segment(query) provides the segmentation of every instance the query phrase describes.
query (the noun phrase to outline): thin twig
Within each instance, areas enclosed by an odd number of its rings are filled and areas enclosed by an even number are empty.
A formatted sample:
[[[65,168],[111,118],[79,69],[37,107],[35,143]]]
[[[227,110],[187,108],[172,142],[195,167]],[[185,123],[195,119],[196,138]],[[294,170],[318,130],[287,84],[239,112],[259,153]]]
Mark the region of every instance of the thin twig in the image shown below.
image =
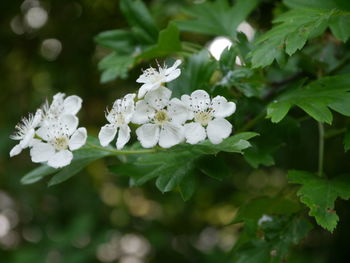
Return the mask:
[[[323,175],[323,171],[324,153],[324,127],[323,123],[319,122],[318,121],[319,139],[319,147],[318,164],[318,174],[321,178]]]

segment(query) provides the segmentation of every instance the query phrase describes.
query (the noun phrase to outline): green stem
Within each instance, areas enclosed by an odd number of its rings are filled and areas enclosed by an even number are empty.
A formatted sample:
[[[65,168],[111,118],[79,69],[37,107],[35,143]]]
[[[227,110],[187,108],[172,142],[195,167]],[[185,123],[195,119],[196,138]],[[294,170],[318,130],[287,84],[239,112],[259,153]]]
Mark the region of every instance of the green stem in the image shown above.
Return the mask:
[[[87,145],[91,148],[97,149],[103,151],[108,152],[119,155],[128,155],[141,154],[145,154],[157,152],[157,149],[152,148],[154,149],[135,150],[120,150],[109,148],[102,147],[92,144],[88,143]]]
[[[324,128],[323,123],[319,122],[318,121],[319,139],[319,146],[318,163],[318,174],[321,178],[323,175],[323,171],[324,153]]]

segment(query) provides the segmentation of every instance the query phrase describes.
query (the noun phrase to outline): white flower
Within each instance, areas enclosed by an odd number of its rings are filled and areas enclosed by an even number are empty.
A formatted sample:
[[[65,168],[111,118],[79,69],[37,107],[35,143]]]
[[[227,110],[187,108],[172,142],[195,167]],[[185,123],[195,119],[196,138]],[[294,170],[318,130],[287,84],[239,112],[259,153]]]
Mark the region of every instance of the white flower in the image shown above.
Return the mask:
[[[76,115],[79,111],[81,109],[82,103],[82,99],[78,96],[75,95],[69,96],[65,98],[66,95],[63,93],[57,93],[53,98],[51,105],[50,106],[47,100],[42,109],[43,109],[43,125],[49,125],[53,121],[58,121],[59,117],[63,115]]]
[[[134,102],[135,94],[127,94],[123,99],[119,99],[115,101],[111,111],[107,112],[106,118],[110,124],[107,124],[101,128],[98,136],[100,141],[100,144],[105,147],[113,140],[118,133],[116,145],[117,149],[122,149],[127,142],[129,141],[130,137],[130,129],[128,125],[131,120],[133,114],[135,109]]]
[[[196,90],[190,95],[184,95],[180,98],[191,112],[194,122],[185,124],[185,137],[187,142],[191,144],[195,144],[208,138],[213,144],[217,144],[221,143],[223,139],[227,138],[232,133],[232,125],[224,118],[233,114],[236,109],[236,104],[233,102],[228,102],[223,96],[217,96],[211,100],[207,92],[203,90]]]
[[[145,70],[141,76],[135,81],[139,83],[145,83],[139,88],[138,98],[143,98],[147,92],[158,89],[158,88],[162,86],[163,83],[169,82],[177,78],[181,74],[181,70],[177,68],[182,62],[180,61],[182,60],[176,60],[174,64],[169,68],[168,69],[165,65],[162,69],[162,67],[158,65],[158,70],[152,67]]]
[[[32,162],[41,163],[47,162],[48,165],[55,168],[63,167],[70,164],[73,157],[72,151],[80,148],[85,144],[87,137],[87,132],[85,128],[77,128],[78,124],[78,117],[71,115],[62,115],[59,120],[51,122],[50,125],[46,125],[39,128],[37,132],[38,136],[43,140],[34,143],[30,151]]]
[[[16,131],[17,129],[16,133],[10,136],[11,139],[20,141],[19,142],[19,143],[12,148],[10,152],[10,157],[17,155],[22,152],[22,150],[32,145],[35,139],[34,140],[35,132],[35,128],[40,124],[42,117],[42,112],[39,108],[33,116],[33,114],[29,114],[28,118],[22,118],[21,122],[15,126]]]
[[[260,226],[266,222],[272,222],[273,220],[273,218],[271,216],[263,214],[262,216],[258,221],[258,225]]]
[[[188,118],[188,111],[184,104],[178,99],[174,98],[170,101],[171,91],[163,86],[153,91],[148,92],[145,96],[144,100],[139,101],[136,103],[136,107],[132,122],[138,124],[144,124],[136,130],[136,132],[138,139],[144,148],[150,148],[154,146],[158,143],[162,148],[169,148],[183,141],[184,140],[183,125],[182,125]]]

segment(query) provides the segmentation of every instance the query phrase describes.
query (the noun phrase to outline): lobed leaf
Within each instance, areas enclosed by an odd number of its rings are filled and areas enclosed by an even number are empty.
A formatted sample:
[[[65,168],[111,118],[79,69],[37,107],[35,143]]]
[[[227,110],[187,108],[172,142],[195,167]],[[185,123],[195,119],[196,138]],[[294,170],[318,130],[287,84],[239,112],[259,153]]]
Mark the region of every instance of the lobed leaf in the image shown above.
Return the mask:
[[[258,221],[264,214],[269,215],[291,215],[295,213],[300,210],[299,204],[294,201],[287,199],[279,197],[262,197],[255,199],[251,200],[246,204],[242,205],[239,209],[237,214],[233,222],[233,223],[244,222],[250,220]]]
[[[158,34],[158,30],[156,25],[149,11],[145,5],[141,0],[120,0],[120,7],[130,26],[133,27],[135,35],[141,38],[141,40],[151,44],[155,43],[157,39]]]
[[[315,81],[303,87],[299,87],[295,89],[289,90],[283,94],[275,101],[268,105],[267,112],[267,117],[271,119],[271,121],[276,123],[281,121],[286,115],[292,106],[294,105],[299,107],[316,120],[321,122],[332,123],[332,114],[329,108],[330,108],[346,116],[350,116],[350,77],[349,73],[344,75],[341,75],[329,77],[325,77]]]
[[[285,51],[290,57],[298,50],[302,49],[308,40],[316,37],[320,35],[325,31],[327,27],[330,27],[335,37],[343,41],[347,41],[350,36],[350,28],[347,26],[350,18],[350,12],[346,12],[335,9],[330,9],[310,8],[309,5],[302,5],[302,8],[293,9],[277,17],[273,22],[278,24],[264,34],[255,42],[256,46],[250,53],[253,68],[264,67],[270,65],[274,60],[278,60]],[[295,3],[291,5],[299,5]]]
[[[331,180],[327,180],[316,176],[310,173],[302,171],[289,171],[288,176],[290,183],[300,184],[302,185],[296,194],[300,197],[300,201],[310,208],[309,215],[315,217],[317,223],[327,230],[331,232],[335,229],[339,218],[334,209],[334,204],[337,198],[348,199],[350,198],[350,181],[347,176],[337,177]]]
[[[244,0],[239,0],[235,1],[235,5],[231,7],[227,0],[218,0],[213,2],[207,1],[201,4],[197,4],[190,8],[185,9],[184,13],[192,19],[175,21],[176,23],[182,31],[194,32],[211,35],[224,36],[234,38],[236,35],[236,29],[241,22],[245,20],[252,10],[257,6],[258,2],[257,0],[252,0],[248,1]]]
[[[180,34],[178,28],[172,23],[170,23],[167,28],[163,29],[159,34],[157,44],[150,47],[141,53],[138,57],[139,58],[144,59],[148,59],[167,56],[167,55],[175,53],[182,50],[180,39]]]

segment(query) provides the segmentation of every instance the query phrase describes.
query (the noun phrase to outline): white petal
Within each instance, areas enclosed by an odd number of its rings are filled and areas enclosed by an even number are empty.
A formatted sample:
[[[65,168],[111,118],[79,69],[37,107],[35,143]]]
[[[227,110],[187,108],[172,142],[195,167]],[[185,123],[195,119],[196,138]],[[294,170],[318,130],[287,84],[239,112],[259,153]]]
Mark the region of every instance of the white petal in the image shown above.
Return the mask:
[[[213,144],[217,144],[221,143],[223,139],[228,138],[232,131],[232,124],[225,119],[221,118],[216,118],[208,123],[207,130],[207,134],[209,139]]]
[[[37,136],[38,136],[42,139],[46,141],[50,140],[50,133],[49,128],[46,124],[45,126],[41,126],[36,132]]]
[[[79,123],[79,119],[75,116],[70,114],[65,114],[67,115],[62,115],[59,120],[60,122],[61,127],[62,127],[67,131],[68,135],[72,135],[75,131],[77,128]]]
[[[146,93],[152,90],[154,90],[160,87],[161,83],[160,80],[159,82],[153,83],[146,83],[141,86],[138,93],[138,98],[140,99],[144,97]]]
[[[178,66],[182,63],[182,61],[178,59],[178,60],[175,61],[173,65],[173,66],[170,67],[165,70],[165,75],[169,75],[170,74],[175,70],[176,70]]]
[[[159,134],[160,128],[158,125],[154,124],[145,124],[140,127],[136,129],[136,132],[138,139],[143,147],[146,148],[150,148],[156,145],[159,139]]]
[[[21,148],[20,144],[15,145],[11,150],[10,153],[10,157],[16,156],[17,155],[21,153],[22,151],[22,146]]]
[[[136,96],[136,94],[132,93],[128,93],[130,94],[125,95],[122,101],[122,104],[124,108],[126,108],[130,106],[130,105],[134,105],[134,100]]]
[[[40,142],[35,144],[34,144],[30,151],[31,158],[33,162],[37,163],[44,162],[48,161],[55,153],[55,149],[54,148],[51,144]]]
[[[64,97],[67,95],[64,93],[58,92],[60,93],[56,93],[53,97],[53,103],[62,102]]]
[[[34,138],[30,141],[30,142],[28,146],[29,147],[31,147],[35,144],[41,142],[41,140]]]
[[[181,70],[179,69],[177,69],[173,71],[166,77],[165,82],[169,82],[179,77],[181,73]]]
[[[63,104],[64,100],[64,97],[67,95],[64,93],[56,93],[53,97],[52,104],[51,102],[50,108],[56,107]]]
[[[120,127],[119,130],[117,138],[116,146],[119,150],[123,148],[126,143],[130,140],[130,129],[128,125],[124,125]]]
[[[21,145],[22,149],[24,149],[29,146],[29,145],[31,142],[31,140],[33,140],[35,132],[33,128],[32,129],[31,128],[20,142],[20,147]]]
[[[192,104],[191,97],[188,95],[186,94],[181,96],[181,100],[187,108],[192,109],[190,106]]]
[[[183,102],[176,98],[173,98],[169,103],[168,108],[167,106],[169,117],[171,118],[172,122],[178,124],[182,124],[188,120],[193,118],[193,112],[188,109]]]
[[[132,118],[132,122],[136,124],[143,124],[149,121],[149,119],[153,118],[156,110],[149,106],[145,100],[141,100],[136,103],[135,111]]]
[[[82,99],[79,96],[74,95],[67,97],[64,101],[63,106],[64,104],[64,114],[69,114],[76,115],[79,111],[81,108],[82,103]]]
[[[204,127],[200,124],[196,122],[192,122],[194,123],[189,123],[184,125],[186,142],[192,144],[196,144],[206,139],[206,131]]]
[[[34,117],[32,124],[32,127],[35,128],[39,125],[42,119],[43,115],[43,113],[41,109],[38,109],[35,114]]]
[[[126,123],[129,123],[131,120],[133,114],[135,110],[135,104],[134,99],[136,95],[137,94],[128,94],[126,95],[125,95],[122,101],[122,106],[123,108],[121,112],[123,113],[124,117]]]
[[[184,129],[182,125],[178,125],[169,123],[168,124],[164,124],[160,131],[159,144],[161,147],[165,148],[169,148],[177,144],[181,143],[184,139]]]
[[[81,148],[86,142],[87,137],[87,133],[86,128],[82,127],[80,128],[79,128],[74,132],[69,141],[69,149],[72,151]]]
[[[48,161],[48,165],[54,168],[60,168],[66,166],[70,164],[73,158],[73,155],[71,151],[67,150],[61,150],[50,157]]]
[[[236,104],[233,102],[227,102],[226,98],[225,98],[221,96],[216,96],[216,97],[212,99],[212,106],[214,110],[214,116],[217,117],[222,118],[227,117],[231,115],[235,112],[236,108]]]
[[[138,83],[145,83],[149,82],[150,79],[148,74],[146,74],[147,70],[145,70],[144,73],[139,76],[136,81]]]
[[[185,95],[182,96],[181,99],[191,110],[196,111],[202,111],[207,109],[210,105],[210,98],[207,92],[203,90],[197,90],[193,92],[192,92],[191,96]]]
[[[155,109],[159,110],[164,108],[168,103],[171,96],[171,90],[170,90],[167,88],[163,87],[159,87],[158,89],[150,91],[145,95],[145,99],[144,99],[149,105]]]
[[[108,124],[104,126],[103,126],[100,131],[98,135],[99,140],[101,145],[104,147],[106,147],[115,137],[117,130],[118,129],[113,126],[115,125]]]

